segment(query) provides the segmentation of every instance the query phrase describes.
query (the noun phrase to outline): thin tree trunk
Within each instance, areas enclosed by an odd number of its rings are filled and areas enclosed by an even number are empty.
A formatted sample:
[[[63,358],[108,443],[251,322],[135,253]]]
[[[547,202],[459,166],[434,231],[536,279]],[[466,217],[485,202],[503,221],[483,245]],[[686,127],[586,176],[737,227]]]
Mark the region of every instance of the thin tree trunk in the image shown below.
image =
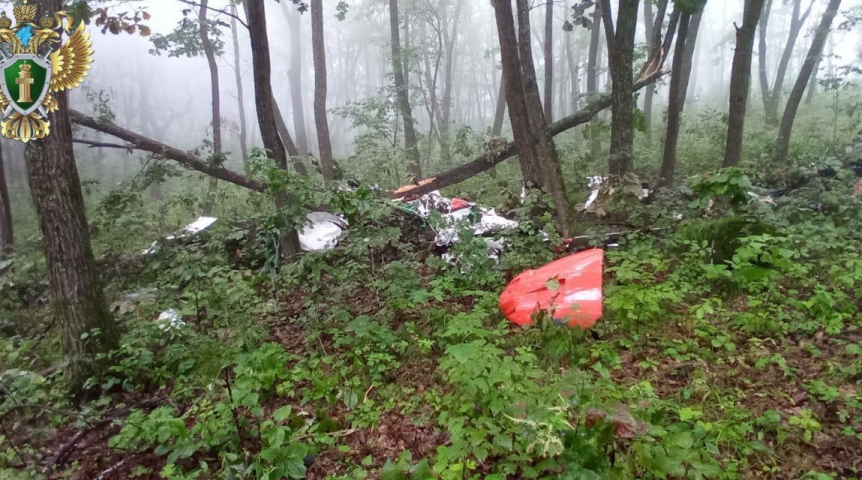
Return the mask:
[[[404,126],[405,148],[408,158],[408,172],[417,180],[422,178],[422,172],[412,112],[409,100],[409,91],[404,79],[402,63],[403,59],[401,50],[400,41],[398,10],[398,0],[389,0],[389,8],[391,39],[392,66],[395,85]]]
[[[326,108],[327,90],[327,71],[325,50],[324,27],[322,0],[310,0],[311,9],[313,57],[315,80],[314,112],[320,157],[321,174],[326,182],[330,182],[334,180],[333,169],[333,162]]]
[[[602,23],[601,20],[601,8],[598,2],[594,8],[592,19],[590,39],[587,78],[587,91],[589,100],[592,101],[598,93],[598,62]],[[591,121],[590,135],[591,139],[591,154],[593,158],[599,158],[601,147],[601,141],[598,129],[598,117],[594,117]]]
[[[841,0],[830,0],[826,10],[816,31],[809,50],[795,84],[789,96],[780,127],[776,151],[776,159],[781,165],[786,162],[789,149],[789,144],[796,115],[806,88],[814,71],[814,67],[821,55],[833,21],[841,4]]]
[[[772,8],[772,0],[766,0],[763,7],[758,29],[758,71],[761,94],[765,113],[769,112],[771,95],[771,90],[768,78],[768,47],[767,38],[769,22]]]
[[[800,15],[801,5],[801,0],[794,0],[790,28],[786,45],[779,63],[775,79],[767,107],[766,113],[767,123],[773,125],[778,123],[778,113],[781,95],[783,90],[785,77],[788,70],[789,63],[793,55],[795,44],[801,30],[810,14],[814,1],[812,0],[805,12]]]
[[[235,79],[237,91],[237,98],[239,114],[239,138],[241,154],[244,163],[248,161],[249,155],[247,141],[248,131],[244,100],[244,96],[240,58],[240,49],[237,30],[237,23],[235,18],[231,17],[230,21],[234,54],[234,61]],[[236,3],[231,2],[234,15],[238,15],[238,9]]]
[[[543,49],[544,63],[544,107],[545,121],[550,124],[553,120],[553,26],[554,14],[553,9],[554,3],[551,1],[546,1],[545,6],[544,43]]]
[[[91,245],[82,190],[73,152],[71,124],[68,115],[67,92],[54,92],[58,108],[51,116],[51,134],[43,139],[29,141],[26,151],[28,178],[34,205],[39,218],[51,289],[53,317],[62,332],[62,342],[67,364],[65,372],[70,390],[76,395],[81,393],[87,379],[100,374],[106,363],[100,356],[118,347],[120,334],[106,301]],[[53,12],[63,10],[62,0],[42,0],[39,5],[44,11]]]
[[[500,136],[502,132],[506,110],[506,88],[505,75],[501,74],[501,78],[497,100],[494,123],[491,132],[493,136]]]
[[[212,118],[211,123],[213,131],[213,151],[209,162],[215,165],[222,163],[222,145],[219,77],[218,66],[216,62],[213,46],[209,38],[207,21],[208,5],[208,0],[201,0],[199,15],[199,32],[203,49],[209,69],[211,88],[211,112]],[[211,216],[215,201],[215,197],[218,184],[216,177],[210,177],[205,201],[202,207],[202,215]]]
[[[818,74],[820,65],[822,58],[822,54],[817,60],[814,67],[809,84],[805,101],[805,105],[810,105],[812,102],[817,90],[818,84]]]
[[[608,157],[609,173],[613,178],[619,179],[633,168],[633,143],[634,139],[633,116],[634,101],[632,92],[633,76],[633,53],[639,0],[620,0],[619,8],[612,45],[609,45],[612,82],[613,82],[612,93],[613,102],[612,111],[611,144]],[[603,17],[609,16],[610,6],[609,1],[602,1]],[[611,23],[606,21],[606,26]]]
[[[667,129],[665,139],[663,159],[660,171],[660,186],[667,186],[672,185],[674,178],[678,138],[686,88],[684,84],[686,77],[684,70],[686,52],[689,48],[688,41],[688,31],[692,20],[689,12],[683,12],[680,17],[671,74],[667,120]]]
[[[725,155],[722,167],[730,167],[735,166],[739,163],[742,149],[745,115],[750,89],[752,54],[755,32],[763,8],[764,0],[745,0],[742,26],[736,29],[736,43],[731,74],[728,126]]]
[[[293,10],[289,1],[281,1],[282,8],[288,23],[291,51],[288,73],[288,80],[290,84],[291,108],[295,132],[295,141],[299,155],[304,159],[308,156],[308,140],[305,121],[303,98],[303,86],[302,82],[303,74],[302,58],[303,50],[301,32],[301,24],[300,13]]]
[[[12,214],[7,181],[6,179],[3,155],[0,149],[0,262],[2,262],[8,255],[12,253],[14,242]],[[0,268],[0,276],[3,272],[3,268]]]
[[[270,55],[266,24],[265,0],[246,0],[246,5],[253,62],[255,93],[255,100],[258,122],[264,147],[269,155],[281,169],[288,170],[287,155],[281,138],[275,125],[275,114],[274,97],[271,86],[271,74]],[[293,228],[283,231],[279,242],[282,258],[286,260],[301,251],[297,231]],[[276,206],[281,212],[287,205],[289,198],[287,192],[276,192],[275,200]]]
[[[681,86],[681,113],[684,109],[692,76],[694,55],[697,47],[697,43],[703,12],[702,10],[691,14],[687,30],[687,36],[685,42],[685,51],[683,55]]]
[[[446,59],[444,75],[443,95],[441,109],[441,118],[439,124],[440,141],[444,163],[451,164],[451,119],[453,88],[453,74],[459,21],[461,9],[464,2],[457,2],[452,22],[453,23],[451,33],[449,31],[448,21],[444,21],[440,24],[443,31],[443,40],[446,50]]]

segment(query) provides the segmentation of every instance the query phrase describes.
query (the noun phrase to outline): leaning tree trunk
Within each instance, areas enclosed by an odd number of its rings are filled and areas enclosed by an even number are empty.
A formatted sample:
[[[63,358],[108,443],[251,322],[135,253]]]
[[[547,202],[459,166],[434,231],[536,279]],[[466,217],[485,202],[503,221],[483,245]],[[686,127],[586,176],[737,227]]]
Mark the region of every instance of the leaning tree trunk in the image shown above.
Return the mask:
[[[654,87],[650,86],[646,91],[644,97],[644,106],[643,110],[647,141],[651,143],[652,137],[652,112],[654,96]],[[656,48],[654,36],[654,27],[653,29],[654,17],[651,0],[644,3],[644,21],[646,38],[648,39],[651,51]],[[659,44],[661,41],[661,37],[659,34]]]
[[[543,51],[544,63],[544,107],[545,121],[550,124],[553,120],[553,26],[554,14],[553,9],[554,3],[548,0],[545,4],[544,45]]]
[[[312,36],[313,57],[315,81],[314,112],[318,143],[321,170],[324,180],[328,183],[333,181],[333,158],[326,110],[327,90],[327,73],[324,34],[324,26],[322,0],[311,0],[310,4],[311,8]]]
[[[620,0],[619,8],[611,51],[611,60],[612,96],[613,100],[612,111],[611,140],[608,162],[610,177],[619,179],[633,168],[633,151],[634,135],[633,120],[634,98],[632,93],[633,77],[633,58],[635,33],[637,24],[638,0]],[[602,1],[603,14],[610,12],[610,2]]]
[[[266,24],[265,0],[246,0],[246,7],[251,45],[253,64],[253,73],[255,89],[255,101],[259,128],[264,146],[268,154],[282,170],[288,170],[287,155],[284,145],[275,124],[275,113],[274,98],[271,86],[271,74],[270,55]],[[286,260],[301,251],[297,232],[292,225],[287,231],[283,231],[279,242],[282,258]],[[289,201],[288,193],[280,191],[275,196],[276,206],[281,212]]]
[[[208,64],[211,88],[211,110],[212,118],[211,123],[213,131],[213,151],[209,163],[216,165],[222,163],[222,146],[220,100],[219,74],[213,47],[208,34],[207,16],[208,0],[201,0],[199,16],[199,33],[204,53]],[[202,207],[202,215],[211,216],[214,205],[216,192],[218,186],[217,179],[210,177],[205,201]]]
[[[237,23],[235,18],[231,17],[230,21],[234,54],[234,63],[235,79],[237,91],[237,98],[239,114],[239,138],[241,155],[244,163],[248,161],[249,155],[247,142],[248,134],[247,129],[248,129],[245,109],[242,76],[240,65],[240,50],[237,29]],[[238,14],[237,4],[231,1],[234,16]]]
[[[691,15],[684,11],[679,18],[678,31],[672,67],[672,73],[670,82],[669,99],[667,114],[667,126],[663,156],[660,172],[659,186],[668,186],[672,184],[675,171],[677,146],[682,112],[684,105],[686,86],[682,83],[686,80],[684,71],[685,55],[687,48],[689,26],[691,22]]]
[[[795,84],[789,96],[779,130],[779,135],[776,148],[776,160],[781,164],[786,162],[789,149],[789,144],[796,115],[805,90],[809,82],[817,62],[821,55],[833,21],[841,4],[841,0],[830,0],[826,10],[816,31],[807,55]]]
[[[290,43],[291,47],[290,64],[288,71],[288,80],[290,84],[291,108],[296,136],[295,140],[300,157],[304,158],[308,157],[308,142],[305,121],[303,98],[303,87],[302,83],[303,73],[302,59],[303,49],[301,37],[301,28],[300,13],[291,10],[289,1],[282,1],[282,9],[287,20],[290,33]]]
[[[598,2],[594,9],[592,20],[590,38],[590,42],[587,71],[587,92],[589,100],[592,101],[598,93],[598,63],[602,24],[601,21],[601,10],[600,5]],[[590,122],[591,154],[594,159],[599,157],[601,148],[601,141],[598,129],[598,118],[594,117]]]
[[[755,31],[764,5],[764,0],[745,0],[742,26],[736,29],[736,46],[732,65],[727,136],[723,167],[730,167],[735,166],[739,163],[742,150],[745,117],[750,87],[752,54]]]
[[[422,178],[420,158],[412,112],[409,100],[409,91],[404,78],[403,63],[400,41],[398,7],[398,0],[389,0],[392,67],[395,85],[404,126],[405,148],[408,158],[408,172],[417,180]]]
[[[805,12],[800,15],[801,5],[801,0],[793,0],[793,8],[790,28],[786,45],[781,57],[773,86],[769,100],[766,105],[766,118],[768,124],[773,125],[778,124],[778,112],[786,74],[788,70],[790,60],[793,55],[796,41],[811,11],[814,1],[812,0]]]
[[[55,97],[59,108],[51,115],[51,133],[46,138],[29,142],[26,151],[28,177],[32,198],[39,218],[51,289],[52,311],[54,319],[62,332],[62,342],[67,364],[65,372],[70,390],[76,394],[81,393],[88,379],[101,373],[106,364],[102,355],[119,346],[119,330],[108,308],[91,245],[83,195],[73,153],[71,124],[68,115],[68,101],[66,92],[56,92]],[[41,8],[49,13],[63,9],[62,0],[47,0],[40,2]]]
[[[0,262],[2,262],[8,255],[12,253],[14,236],[13,232],[12,215],[9,197],[7,180],[6,180],[2,150],[0,150]],[[1,275],[4,268],[0,268]]]

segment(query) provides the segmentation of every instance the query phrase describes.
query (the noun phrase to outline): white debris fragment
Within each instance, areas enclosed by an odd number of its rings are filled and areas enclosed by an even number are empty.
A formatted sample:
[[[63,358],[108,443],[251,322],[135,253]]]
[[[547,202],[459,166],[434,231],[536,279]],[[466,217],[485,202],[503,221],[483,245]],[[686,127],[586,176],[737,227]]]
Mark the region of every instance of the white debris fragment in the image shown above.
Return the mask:
[[[327,212],[312,212],[307,215],[308,222],[299,233],[299,237],[301,248],[306,251],[320,252],[330,250],[336,246],[339,238],[343,232],[348,226],[348,222],[343,218]]]
[[[174,309],[169,309],[162,312],[157,319],[158,327],[163,331],[177,330],[186,326],[185,322],[181,320],[180,314]]]
[[[187,236],[195,234],[208,228],[218,220],[216,217],[207,217],[201,216],[193,222],[189,224],[176,234],[165,237],[165,240],[173,240],[179,238],[183,238]],[[142,255],[148,255],[154,253],[158,250],[158,241],[155,241],[146,249],[142,253]]]

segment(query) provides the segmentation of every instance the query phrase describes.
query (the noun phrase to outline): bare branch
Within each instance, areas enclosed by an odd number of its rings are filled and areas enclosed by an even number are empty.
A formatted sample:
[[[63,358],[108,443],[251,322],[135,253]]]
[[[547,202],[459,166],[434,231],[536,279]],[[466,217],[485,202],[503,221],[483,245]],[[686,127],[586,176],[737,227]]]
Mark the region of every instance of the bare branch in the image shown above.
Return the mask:
[[[237,21],[247,29],[249,29],[248,24],[239,17],[233,14],[228,12],[224,9],[218,9],[211,7],[207,6],[206,9],[225,15],[234,19]],[[182,3],[197,7],[201,8],[201,4],[195,2],[190,0],[176,0]]]

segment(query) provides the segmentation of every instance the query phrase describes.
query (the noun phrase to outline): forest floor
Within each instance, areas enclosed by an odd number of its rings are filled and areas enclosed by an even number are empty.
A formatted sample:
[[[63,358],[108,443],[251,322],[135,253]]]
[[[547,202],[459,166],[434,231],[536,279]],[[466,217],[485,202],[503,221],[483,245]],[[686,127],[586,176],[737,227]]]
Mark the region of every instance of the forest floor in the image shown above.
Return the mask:
[[[605,315],[589,332],[546,324],[524,329],[505,322],[497,307],[498,295],[515,274],[560,256],[525,221],[498,264],[487,258],[481,237],[451,249],[462,260],[454,266],[440,259],[417,222],[384,206],[367,211],[331,253],[309,254],[278,272],[260,273],[266,261],[265,242],[251,237],[247,227],[228,223],[188,244],[168,247],[150,259],[117,268],[107,291],[114,297],[152,287],[156,293],[113,305],[127,331],[111,372],[101,381],[105,393],[78,415],[58,391],[60,376],[20,373],[21,382],[5,377],[3,478],[99,479],[154,478],[637,478],[862,478],[862,313],[860,215],[850,209],[803,213],[802,220],[787,223],[798,202],[769,213],[744,211],[690,219],[697,227],[668,236],[631,235],[606,252]],[[4,350],[4,367],[49,366],[56,338],[33,345],[33,336],[19,330]],[[168,329],[153,321],[165,308],[178,308],[186,325]],[[23,317],[36,324],[46,316],[44,304],[31,306]],[[733,253],[717,259],[715,242],[726,241]],[[18,402],[55,408],[13,407]],[[224,248],[239,238],[242,248]],[[740,220],[731,233],[727,219]],[[764,223],[779,227],[762,233]]]

